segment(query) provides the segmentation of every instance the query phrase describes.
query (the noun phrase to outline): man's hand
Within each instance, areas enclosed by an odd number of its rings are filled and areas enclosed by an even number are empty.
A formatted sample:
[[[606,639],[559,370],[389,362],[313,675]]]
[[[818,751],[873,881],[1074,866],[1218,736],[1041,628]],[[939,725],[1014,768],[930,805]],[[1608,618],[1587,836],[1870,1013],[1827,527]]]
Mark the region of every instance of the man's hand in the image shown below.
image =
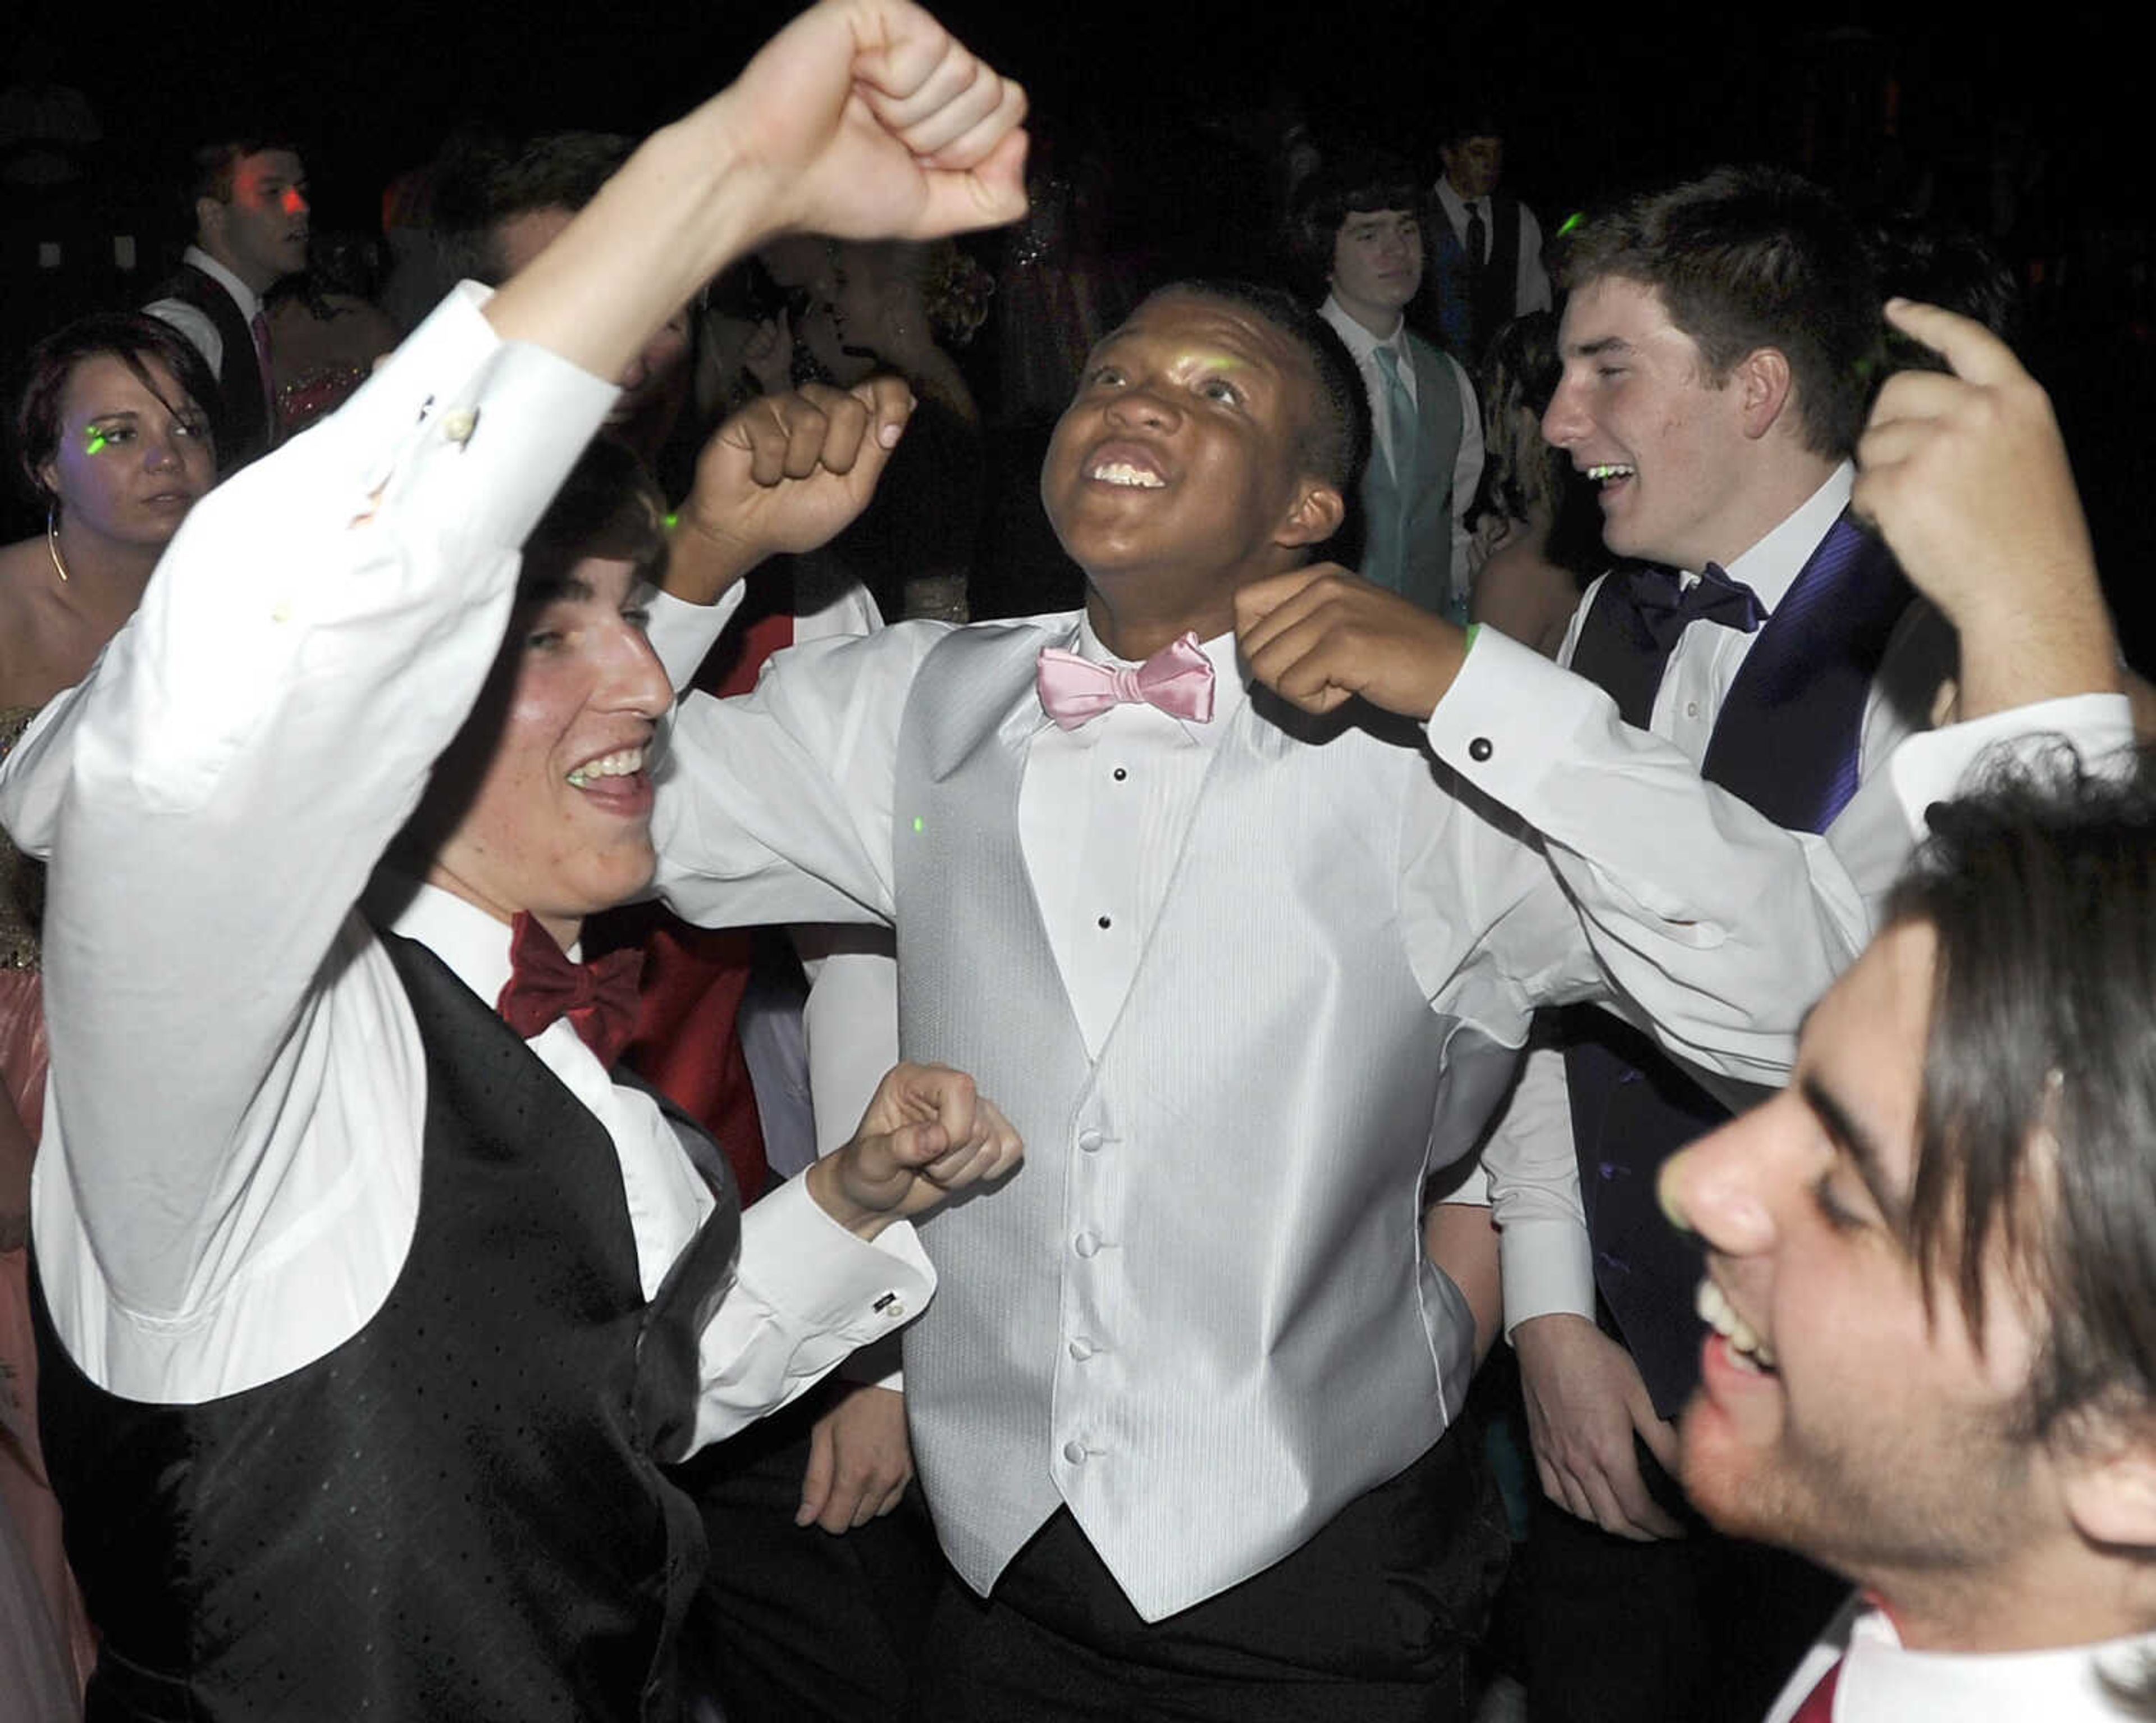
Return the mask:
[[[1241,589],[1235,596],[1236,630],[1242,654],[1255,678],[1306,712],[1324,714],[1358,695],[1387,711],[1425,721],[1459,672],[1466,650],[1464,633],[1449,622],[1335,565],[1320,564],[1255,582]]]
[[[978,59],[926,12],[904,0],[824,0],[795,19],[759,52],[731,88],[690,118],[690,126],[715,133],[752,195],[751,218],[762,235],[793,229],[845,238],[930,237],[1010,222],[1024,214],[1025,95],[1021,87]]]
[[[804,1174],[813,1196],[834,1219],[864,1238],[874,1238],[892,1219],[912,1217],[933,1207],[964,1186],[1003,1176],[1018,1165],[1023,1154],[1019,1138],[993,1103],[977,1094],[971,1078],[948,1067],[901,1063],[882,1079],[852,1142],[820,1160]]]
[[[909,0],[825,0],[794,19],[757,54],[736,82],[678,123],[654,134],[545,250],[488,302],[485,314],[502,337],[542,346],[598,378],[619,376],[653,332],[714,275],[776,234],[796,229],[857,238],[926,238],[1012,221],[1024,213],[1024,92],[979,61]]]
[[[666,584],[670,593],[689,602],[708,604],[770,554],[813,550],[849,525],[866,506],[914,406],[904,380],[879,376],[844,392],[821,383],[752,401],[720,425],[699,458],[692,491],[682,507]]]
[[[1632,1442],[1635,1430],[1673,1475],[1679,1458],[1676,1430],[1657,1416],[1636,1366],[1625,1350],[1584,1317],[1560,1313],[1522,1321],[1511,1336],[1519,1367],[1537,1473],[1546,1495],[1568,1511],[1619,1535],[1640,1541],[1681,1536],[1684,1529],[1655,1501],[1641,1478]]]
[[[828,1532],[842,1533],[894,1510],[901,1501],[914,1472],[902,1393],[874,1385],[836,1383],[834,1399],[812,1425],[809,1455],[795,1523],[803,1528],[814,1524]]]
[[[1889,321],[1945,357],[1954,374],[1905,371],[1886,383],[1860,444],[1854,505],[1876,524],[1910,579],[1954,623],[1961,638],[1960,716],[1972,717],[2055,696],[2118,687],[2117,652],[2066,453],[2047,396],[2004,344],[1976,321],[1935,307],[1895,300],[1886,308]]]

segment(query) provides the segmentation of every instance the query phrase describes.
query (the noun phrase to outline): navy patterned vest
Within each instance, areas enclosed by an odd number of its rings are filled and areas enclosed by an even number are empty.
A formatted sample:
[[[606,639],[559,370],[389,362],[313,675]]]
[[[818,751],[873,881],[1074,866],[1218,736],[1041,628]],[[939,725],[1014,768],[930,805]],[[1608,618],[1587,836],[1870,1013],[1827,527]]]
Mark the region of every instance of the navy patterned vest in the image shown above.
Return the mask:
[[[1830,528],[1761,630],[1718,712],[1701,774],[1786,829],[1822,833],[1859,786],[1862,728],[1869,692],[1892,635],[1913,595],[1883,544],[1845,515]],[[1731,1115],[1643,1034],[1605,1012],[1589,1006],[1566,1013],[1566,1057],[1575,1141],[1599,1288],[1662,1416],[1673,1417],[1697,1384],[1702,1327],[1692,1308],[1702,1259],[1696,1241],[1669,1226],[1655,1196],[1661,1161]],[[1646,728],[1666,661],[1629,600],[1630,570],[1620,568],[1604,580],[1579,634],[1571,668],[1610,692],[1625,723]]]
[[[105,1638],[87,1710],[91,1721],[336,1717],[454,1723],[672,1720],[678,1713],[672,1640],[706,1562],[696,1506],[660,1469],[685,1448],[694,1419],[697,1335],[731,1278],[741,1224],[732,1187],[649,1304],[644,1299],[617,1155],[604,1129],[501,1021],[424,946],[384,934],[418,1021],[427,1062],[426,1134],[416,1236],[382,1309],[359,1333],[319,1360],[262,1386],[192,1406],[131,1402],[99,1390],[71,1366],[38,1295],[42,1424],[52,1478],[66,1510],[68,1552]],[[702,1144],[690,1152],[707,1178],[725,1181],[722,1159]]]

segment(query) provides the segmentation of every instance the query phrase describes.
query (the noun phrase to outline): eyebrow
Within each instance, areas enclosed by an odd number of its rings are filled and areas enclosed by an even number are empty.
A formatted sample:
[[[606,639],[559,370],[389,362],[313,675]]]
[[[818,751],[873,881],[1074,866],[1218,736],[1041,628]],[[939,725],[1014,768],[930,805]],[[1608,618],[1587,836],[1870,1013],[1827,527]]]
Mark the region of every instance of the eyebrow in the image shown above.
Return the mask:
[[[1573,344],[1567,350],[1568,357],[1591,357],[1606,353],[1629,352],[1632,350],[1630,343],[1621,337],[1612,335],[1591,342]]]
[[[559,602],[584,603],[595,600],[597,591],[589,583],[572,573],[546,577],[519,586],[515,602],[524,606],[543,606]]]
[[[1883,1217],[1897,1237],[1907,1237],[1908,1206],[1905,1196],[1894,1188],[1886,1175],[1884,1158],[1877,1141],[1815,1073],[1799,1078],[1799,1092],[1830,1138],[1848,1155]]]

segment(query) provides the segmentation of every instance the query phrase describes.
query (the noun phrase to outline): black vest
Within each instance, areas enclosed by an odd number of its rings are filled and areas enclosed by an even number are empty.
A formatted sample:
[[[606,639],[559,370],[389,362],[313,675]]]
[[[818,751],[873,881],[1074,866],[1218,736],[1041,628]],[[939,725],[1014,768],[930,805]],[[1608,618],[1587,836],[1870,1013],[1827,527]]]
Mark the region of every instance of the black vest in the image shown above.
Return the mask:
[[[697,1335],[731,1278],[740,1224],[732,1186],[649,1305],[644,1299],[617,1155],[603,1128],[487,1008],[424,947],[386,934],[426,1050],[428,1101],[418,1216],[409,1254],[379,1313],[330,1354],[263,1386],[194,1406],[135,1402],[102,1391],[72,1366],[37,1294],[42,1423],[49,1468],[66,1512],[68,1553],[105,1639],[88,1703],[91,1720],[365,1718],[463,1723],[671,1719],[678,1712],[672,1639],[706,1565],[699,1512],[659,1469],[685,1448],[694,1417]]]
[[[1488,259],[1479,265],[1469,257],[1445,211],[1433,195],[1429,229],[1434,235],[1429,261],[1435,295],[1437,326],[1447,347],[1471,372],[1494,333],[1516,315],[1522,211],[1517,201],[1498,193],[1491,196]]]
[[[1701,774],[1787,830],[1823,832],[1858,786],[1862,726],[1870,689],[1892,636],[1913,595],[1883,544],[1844,517],[1829,531],[1761,630],[1718,712]],[[1655,1196],[1659,1168],[1669,1155],[1731,1116],[1645,1035],[1595,1007],[1566,1012],[1566,1061],[1575,1140],[1598,1287],[1662,1416],[1674,1417],[1697,1384],[1702,1327],[1692,1308],[1702,1263],[1697,1241],[1669,1226]],[[1625,723],[1645,728],[1666,663],[1629,599],[1630,570],[1619,569],[1604,579],[1579,634],[1571,668],[1612,692]]]
[[[197,308],[210,319],[222,341],[222,358],[218,375],[218,399],[202,404],[210,412],[216,440],[218,472],[226,476],[261,455],[270,446],[272,426],[252,329],[228,290],[217,280],[196,266],[184,264],[153,296],[153,300],[176,299]]]

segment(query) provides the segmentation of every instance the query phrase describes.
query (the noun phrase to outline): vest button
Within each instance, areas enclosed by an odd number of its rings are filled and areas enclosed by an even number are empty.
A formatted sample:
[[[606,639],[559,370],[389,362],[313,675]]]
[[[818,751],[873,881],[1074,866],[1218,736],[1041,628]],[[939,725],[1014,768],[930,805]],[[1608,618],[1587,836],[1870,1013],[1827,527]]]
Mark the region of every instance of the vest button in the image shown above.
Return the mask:
[[[1476,737],[1471,740],[1468,749],[1469,757],[1477,764],[1489,761],[1494,750],[1491,742],[1486,737]]]
[[[1069,1463],[1075,1466],[1083,1463],[1086,1457],[1087,1451],[1082,1443],[1074,1439],[1065,1443],[1061,1451],[1063,1458]]]
[[[1074,1251],[1081,1258],[1089,1260],[1096,1256],[1100,1247],[1100,1242],[1095,1234],[1089,1232],[1081,1232],[1074,1240]]]
[[[1072,1339],[1069,1343],[1067,1350],[1070,1357],[1076,1362],[1082,1363],[1088,1361],[1096,1353],[1098,1348],[1089,1340],[1081,1336]]]
[[[1104,1144],[1106,1139],[1104,1134],[1099,1129],[1089,1129],[1080,1134],[1077,1139],[1077,1145],[1081,1151],[1089,1154],[1097,1153]]]

